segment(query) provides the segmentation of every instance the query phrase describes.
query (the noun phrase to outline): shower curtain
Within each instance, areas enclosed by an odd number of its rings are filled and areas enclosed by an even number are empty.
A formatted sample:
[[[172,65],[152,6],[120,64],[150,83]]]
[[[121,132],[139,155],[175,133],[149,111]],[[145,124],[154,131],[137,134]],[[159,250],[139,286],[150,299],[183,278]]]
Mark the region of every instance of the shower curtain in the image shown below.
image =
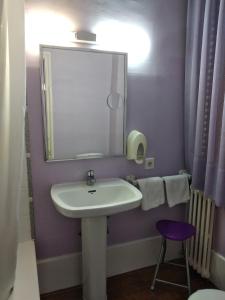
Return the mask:
[[[17,243],[17,212],[19,203],[22,172],[22,162],[24,150],[24,122],[25,100],[25,64],[24,41],[24,6],[22,0],[4,0],[0,6],[0,97],[0,300],[7,300],[14,283],[16,261]]]
[[[225,104],[224,106],[225,98],[225,0],[189,0],[188,10],[186,56],[185,93],[185,156],[186,166],[192,174],[192,186],[196,189],[202,190],[206,196],[214,199],[218,206],[225,206]]]

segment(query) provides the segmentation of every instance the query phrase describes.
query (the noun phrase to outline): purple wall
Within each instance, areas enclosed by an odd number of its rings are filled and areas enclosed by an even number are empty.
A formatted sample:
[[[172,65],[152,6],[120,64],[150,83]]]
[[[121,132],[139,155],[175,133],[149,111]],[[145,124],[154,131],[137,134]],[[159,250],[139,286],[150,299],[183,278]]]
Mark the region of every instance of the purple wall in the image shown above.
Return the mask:
[[[175,0],[123,1],[89,1],[76,0],[72,1],[52,0],[28,0],[27,10],[48,9],[71,18],[79,29],[91,30],[92,26],[100,20],[109,18],[142,26],[150,36],[152,45],[151,51],[145,63],[134,71],[128,71],[127,132],[135,128],[145,133],[149,143],[148,156],[155,156],[155,170],[145,170],[140,166],[123,158],[76,161],[49,163],[44,162],[42,127],[41,100],[38,57],[27,56],[27,93],[32,161],[32,173],[34,201],[37,254],[39,258],[51,257],[80,250],[80,238],[78,234],[80,230],[80,221],[65,218],[55,211],[50,196],[50,186],[55,183],[84,179],[87,169],[94,169],[98,178],[105,177],[121,177],[131,174],[141,177],[176,174],[184,166],[183,147],[183,105],[185,38],[186,14],[186,1]],[[146,237],[156,234],[154,227],[155,221],[162,217],[183,219],[183,208],[179,206],[173,209],[169,209],[165,206],[145,212],[139,209],[116,215],[109,218],[109,244],[114,244]]]
[[[217,208],[216,211],[215,218],[214,237],[215,237],[214,242],[214,247],[215,251],[219,253],[225,257],[225,208]]]

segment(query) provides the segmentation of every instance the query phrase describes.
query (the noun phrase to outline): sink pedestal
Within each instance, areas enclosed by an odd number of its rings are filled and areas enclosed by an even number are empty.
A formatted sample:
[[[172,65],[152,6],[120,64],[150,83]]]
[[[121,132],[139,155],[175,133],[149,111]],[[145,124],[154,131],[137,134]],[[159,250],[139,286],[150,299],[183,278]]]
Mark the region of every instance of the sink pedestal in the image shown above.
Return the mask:
[[[106,289],[106,257],[107,235],[107,217],[105,216],[82,218],[81,224],[82,236],[82,254],[83,288],[83,300],[107,300]]]

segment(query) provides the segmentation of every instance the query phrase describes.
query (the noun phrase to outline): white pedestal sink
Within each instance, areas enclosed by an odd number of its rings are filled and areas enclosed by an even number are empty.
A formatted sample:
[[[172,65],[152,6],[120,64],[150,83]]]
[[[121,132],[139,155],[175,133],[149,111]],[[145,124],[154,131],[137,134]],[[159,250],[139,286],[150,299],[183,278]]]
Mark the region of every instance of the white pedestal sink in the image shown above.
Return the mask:
[[[121,179],[104,179],[98,181],[92,186],[87,186],[86,182],[66,183],[53,185],[51,189],[51,196],[56,209],[65,216],[73,218],[82,218],[82,246],[83,280],[83,300],[107,300],[106,289],[106,260],[107,216],[139,207],[142,196],[141,192],[129,183]]]

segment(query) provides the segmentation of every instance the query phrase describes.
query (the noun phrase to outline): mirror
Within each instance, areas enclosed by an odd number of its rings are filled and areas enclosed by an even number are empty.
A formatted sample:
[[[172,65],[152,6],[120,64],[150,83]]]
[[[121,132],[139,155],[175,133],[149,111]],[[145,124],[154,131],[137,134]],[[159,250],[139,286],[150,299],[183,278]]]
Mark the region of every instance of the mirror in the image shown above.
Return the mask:
[[[127,87],[126,83],[127,69],[127,53],[121,53],[95,50],[91,49],[56,47],[42,45],[40,48],[40,58],[43,112],[45,144],[46,161],[58,160],[81,159],[121,156],[125,155],[125,132],[126,110],[126,101]]]

